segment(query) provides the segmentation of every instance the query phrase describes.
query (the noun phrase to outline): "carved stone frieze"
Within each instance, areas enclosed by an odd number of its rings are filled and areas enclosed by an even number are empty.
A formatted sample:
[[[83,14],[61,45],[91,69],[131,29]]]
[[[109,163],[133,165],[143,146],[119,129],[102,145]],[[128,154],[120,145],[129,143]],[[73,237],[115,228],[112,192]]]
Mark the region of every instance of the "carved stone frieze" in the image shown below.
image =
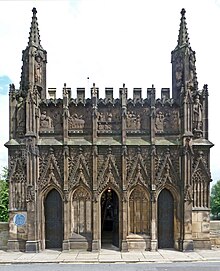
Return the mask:
[[[83,130],[85,125],[85,120],[84,120],[82,115],[77,115],[77,113],[74,113],[76,114],[70,116],[68,119],[68,129],[71,130]]]
[[[120,114],[118,109],[117,107],[114,111],[110,110],[108,111],[107,109],[106,111],[101,109],[100,110],[97,114],[98,131],[101,132],[111,132],[111,131],[119,129],[120,125]]]
[[[132,111],[128,111],[127,114],[126,122],[126,126],[128,130],[140,130],[141,128],[141,116],[138,114]]]
[[[54,126],[51,118],[48,114],[47,116],[47,112],[48,111],[44,110],[41,112],[40,119],[40,130],[54,130]]]
[[[156,109],[155,124],[155,129],[156,133],[175,133],[179,132],[179,112],[177,109],[168,107],[162,107],[164,108],[160,108]]]

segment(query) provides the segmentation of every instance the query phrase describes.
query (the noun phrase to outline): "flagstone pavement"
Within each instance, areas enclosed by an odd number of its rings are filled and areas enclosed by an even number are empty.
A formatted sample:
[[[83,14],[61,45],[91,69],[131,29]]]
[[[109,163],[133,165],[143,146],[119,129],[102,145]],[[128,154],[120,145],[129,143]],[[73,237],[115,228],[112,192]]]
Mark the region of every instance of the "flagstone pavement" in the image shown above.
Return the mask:
[[[155,262],[159,263],[170,262],[185,262],[208,261],[220,261],[220,248],[214,248],[210,250],[196,250],[188,252],[182,252],[174,250],[166,249],[160,249],[156,252],[146,251],[139,251],[121,252],[113,249],[109,249],[105,248],[98,252],[92,252],[76,250],[67,251],[49,250],[45,250],[41,252],[37,253],[15,252],[9,252],[0,250],[0,264],[27,263],[128,263]]]

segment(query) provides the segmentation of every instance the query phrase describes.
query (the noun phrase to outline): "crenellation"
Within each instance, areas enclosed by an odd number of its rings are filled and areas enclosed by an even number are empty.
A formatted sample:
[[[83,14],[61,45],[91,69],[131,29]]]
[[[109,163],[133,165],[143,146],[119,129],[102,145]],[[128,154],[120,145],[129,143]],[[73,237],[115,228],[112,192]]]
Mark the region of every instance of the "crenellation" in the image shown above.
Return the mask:
[[[113,102],[114,97],[113,96],[113,88],[108,88],[110,87],[107,88],[106,86],[105,91],[105,98],[107,102]]]
[[[49,97],[47,98],[55,100],[56,98],[56,88],[48,88],[48,93]]]
[[[136,101],[140,101],[142,98],[142,89],[140,88],[134,88],[133,91],[133,99],[136,103]]]
[[[161,100],[166,100],[170,99],[170,88],[162,88],[161,91]]]
[[[84,103],[85,99],[85,88],[77,88],[77,102],[79,103],[80,102]]]

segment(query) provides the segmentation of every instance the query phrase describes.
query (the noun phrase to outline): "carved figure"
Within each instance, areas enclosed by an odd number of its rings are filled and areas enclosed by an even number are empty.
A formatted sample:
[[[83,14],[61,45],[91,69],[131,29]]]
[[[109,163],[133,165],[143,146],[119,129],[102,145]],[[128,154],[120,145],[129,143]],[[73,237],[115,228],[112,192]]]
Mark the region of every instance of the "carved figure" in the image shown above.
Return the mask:
[[[82,115],[78,116],[79,115],[75,114],[69,118],[68,123],[69,129],[83,129],[85,124],[85,122],[82,118]]]
[[[193,107],[194,123],[194,128],[197,130],[201,130],[202,126],[202,106],[199,99],[199,95],[196,95]]]
[[[110,112],[107,117],[107,121],[110,122],[112,121],[112,114]]]
[[[160,110],[156,115],[155,125],[156,127],[156,131],[159,132],[163,132],[164,130],[164,115]]]
[[[34,65],[35,71],[35,75],[34,73],[35,78],[35,82],[38,83],[42,83],[42,59],[40,55],[36,55],[35,60],[35,67]]]
[[[134,130],[140,130],[141,126],[140,115],[135,116],[137,115],[132,111],[128,111],[127,116],[127,129]]]
[[[17,127],[24,127],[25,125],[25,117],[24,102],[22,97],[19,97],[17,105]]]
[[[43,128],[51,128],[52,126],[52,121],[50,117],[46,115],[48,114],[46,113],[48,112],[44,111],[41,113],[40,120],[40,127]]]

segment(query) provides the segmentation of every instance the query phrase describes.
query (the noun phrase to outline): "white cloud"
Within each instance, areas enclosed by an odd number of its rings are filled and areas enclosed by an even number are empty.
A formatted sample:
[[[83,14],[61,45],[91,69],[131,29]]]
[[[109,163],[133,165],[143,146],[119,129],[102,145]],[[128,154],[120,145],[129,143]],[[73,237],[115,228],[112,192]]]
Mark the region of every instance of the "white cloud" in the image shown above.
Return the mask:
[[[36,6],[42,44],[48,53],[47,78],[48,87],[57,87],[60,93],[64,82],[75,91],[76,87],[89,87],[86,78],[90,77],[90,88],[94,81],[101,91],[101,95],[104,95],[104,87],[114,86],[116,98],[118,94],[118,89],[124,82],[128,88],[132,97],[132,87],[143,87],[143,96],[146,96],[146,88],[154,84],[157,89],[157,96],[160,96],[160,87],[171,87],[171,51],[176,47],[180,20],[180,10],[184,7],[186,11],[186,17],[191,46],[196,51],[199,86],[201,89],[204,83],[208,83],[210,94],[209,100],[210,110],[210,138],[216,145],[211,152],[211,169],[216,172],[219,166],[217,158],[220,150],[220,144],[218,139],[217,108],[217,102],[220,97],[219,88],[219,79],[220,40],[218,35],[220,22],[220,10],[219,1],[213,0],[156,0],[152,1],[140,0],[133,1],[129,0],[79,0],[71,1],[0,1],[1,15],[0,19],[1,51],[5,53],[1,57],[0,75],[5,74],[9,76],[18,88],[20,78],[21,64],[21,52],[27,44],[32,13],[31,9]]]

